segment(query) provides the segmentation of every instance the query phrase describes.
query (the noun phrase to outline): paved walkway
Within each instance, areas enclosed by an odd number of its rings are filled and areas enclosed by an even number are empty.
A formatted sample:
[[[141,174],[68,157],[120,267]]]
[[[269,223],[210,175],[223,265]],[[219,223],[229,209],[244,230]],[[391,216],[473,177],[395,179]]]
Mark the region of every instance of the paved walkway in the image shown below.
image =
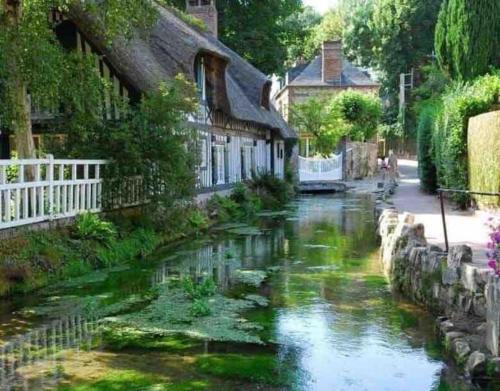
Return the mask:
[[[401,177],[399,185],[392,199],[395,207],[401,212],[410,212],[416,216],[416,222],[425,224],[426,236],[431,244],[435,244],[444,248],[444,238],[439,199],[436,195],[428,195],[420,191],[417,167],[417,162],[410,160],[399,160],[399,169]],[[454,210],[451,205],[446,205],[446,219],[450,246],[461,244],[468,244],[474,251],[474,263],[481,265],[486,265],[485,249],[488,238],[488,231],[485,225],[487,219],[492,213],[481,212],[461,211]]]

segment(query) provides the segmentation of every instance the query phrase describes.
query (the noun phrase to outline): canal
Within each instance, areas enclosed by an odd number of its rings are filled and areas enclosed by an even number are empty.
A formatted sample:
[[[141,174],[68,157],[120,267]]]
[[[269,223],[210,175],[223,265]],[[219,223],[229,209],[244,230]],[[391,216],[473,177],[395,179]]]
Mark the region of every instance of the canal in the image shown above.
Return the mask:
[[[44,289],[35,295],[0,304],[0,390],[124,390],[213,390],[456,391],[471,390],[447,363],[433,331],[433,316],[391,293],[378,263],[373,200],[369,197],[324,195],[299,198],[280,213],[263,213],[253,224],[228,224],[218,227],[209,235],[162,249],[155,256],[132,265],[98,272]]]

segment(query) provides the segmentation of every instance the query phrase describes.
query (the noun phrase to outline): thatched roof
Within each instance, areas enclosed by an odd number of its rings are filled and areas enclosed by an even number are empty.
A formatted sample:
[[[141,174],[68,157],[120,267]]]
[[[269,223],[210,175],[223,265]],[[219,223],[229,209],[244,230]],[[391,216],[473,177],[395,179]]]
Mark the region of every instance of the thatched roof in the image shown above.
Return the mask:
[[[138,34],[130,40],[117,39],[110,48],[103,39],[103,34],[95,34],[102,28],[94,18],[78,8],[73,8],[68,15],[78,27],[107,58],[124,79],[139,91],[145,92],[156,88],[161,81],[169,80],[180,73],[185,74],[189,79],[194,80],[194,66],[196,57],[201,53],[210,57],[213,81],[216,85],[214,101],[215,108],[223,111],[234,118],[255,123],[274,130],[278,130],[283,138],[296,138],[296,134],[273,108],[267,109],[261,106],[263,91],[269,91],[269,79],[237,54],[208,33],[199,30],[183,21],[171,10],[158,6],[159,18],[152,30],[145,35]]]

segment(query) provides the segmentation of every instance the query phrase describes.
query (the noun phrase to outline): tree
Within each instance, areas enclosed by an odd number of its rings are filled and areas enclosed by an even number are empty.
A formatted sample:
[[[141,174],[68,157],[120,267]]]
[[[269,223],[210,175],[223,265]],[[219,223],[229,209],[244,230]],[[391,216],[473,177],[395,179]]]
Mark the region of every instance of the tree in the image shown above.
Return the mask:
[[[288,54],[289,45],[297,40],[300,42],[300,37],[308,28],[308,24],[314,21],[314,17],[308,12],[304,17],[304,23],[302,27],[299,14],[304,11],[301,0],[247,0],[243,1],[227,0],[217,0],[216,4],[219,15],[219,38],[222,42],[235,51],[260,70],[268,75],[283,73]],[[185,0],[162,0],[180,10],[185,10]],[[299,21],[289,20],[292,15],[296,15]],[[312,16],[313,20],[308,20]],[[294,27],[299,29],[294,31]]]
[[[318,52],[323,42],[330,40],[337,40],[343,37],[344,17],[339,7],[328,11],[324,16],[320,24],[313,28],[306,42],[305,53],[308,58],[313,58]]]
[[[288,17],[302,9],[302,0],[269,0],[265,1],[257,0],[238,1],[230,0],[218,0],[217,5],[219,12],[219,32],[221,41],[241,55],[261,71],[268,75],[283,73],[287,57],[286,36],[286,21]]]
[[[309,53],[306,54],[308,45],[307,45],[313,32],[322,20],[322,16],[316,11],[312,7],[306,6],[301,12],[297,12],[288,17],[285,21],[285,32],[283,42],[287,50],[287,66],[292,66],[299,59],[306,59],[309,55]]]
[[[323,155],[328,156],[335,150],[340,140],[344,135],[346,127],[342,120],[330,106],[332,100],[326,96],[311,98],[304,102],[295,104],[291,107],[290,114],[290,124],[300,131],[298,133],[312,135],[316,142],[316,148],[318,152]]]
[[[372,67],[381,72],[382,93],[390,98],[395,108],[399,89],[399,74],[408,72],[413,68],[418,68],[426,63],[433,53],[434,45],[434,30],[440,5],[442,0],[347,0],[346,5],[350,7],[351,11],[347,16],[344,38],[346,52],[350,59],[363,65]]]
[[[488,72],[491,66],[500,66],[500,2],[496,0],[445,0],[442,5],[438,20],[435,36],[435,47],[439,64],[443,70],[450,74],[452,78],[460,80],[469,80]]]
[[[14,134],[19,157],[34,157],[35,153],[32,135],[30,112],[32,100],[46,108],[60,107],[69,90],[75,99],[81,97],[82,102],[91,95],[100,96],[102,84],[95,83],[93,93],[89,93],[88,85],[84,85],[84,90],[80,91],[68,68],[72,66],[80,69],[90,80],[93,69],[91,62],[82,58],[77,59],[70,53],[65,52],[58,43],[48,17],[53,8],[68,12],[74,7],[78,7],[87,12],[91,13],[103,23],[110,44],[117,34],[128,35],[136,29],[150,26],[156,16],[156,9],[146,0],[109,0],[104,3],[99,1],[69,0],[0,0],[0,20],[2,27],[0,31],[0,97],[3,103],[0,113],[0,119]],[[94,115],[99,107],[94,106]]]
[[[335,150],[341,138],[347,136],[354,141],[367,141],[375,135],[380,122],[382,112],[381,103],[379,98],[351,90],[346,90],[333,97],[326,96],[308,99],[307,101],[292,105],[290,123],[298,129],[300,133],[311,134],[315,139],[317,148],[320,153],[328,156]]]

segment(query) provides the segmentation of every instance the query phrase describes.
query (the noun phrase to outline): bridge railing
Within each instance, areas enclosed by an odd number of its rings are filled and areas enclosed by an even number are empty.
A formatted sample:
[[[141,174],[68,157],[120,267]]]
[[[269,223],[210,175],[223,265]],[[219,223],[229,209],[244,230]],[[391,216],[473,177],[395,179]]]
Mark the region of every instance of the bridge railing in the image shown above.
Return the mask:
[[[329,181],[342,180],[343,175],[342,158],[342,154],[334,155],[329,158],[309,158],[299,157],[299,176],[300,182],[319,181]]]

